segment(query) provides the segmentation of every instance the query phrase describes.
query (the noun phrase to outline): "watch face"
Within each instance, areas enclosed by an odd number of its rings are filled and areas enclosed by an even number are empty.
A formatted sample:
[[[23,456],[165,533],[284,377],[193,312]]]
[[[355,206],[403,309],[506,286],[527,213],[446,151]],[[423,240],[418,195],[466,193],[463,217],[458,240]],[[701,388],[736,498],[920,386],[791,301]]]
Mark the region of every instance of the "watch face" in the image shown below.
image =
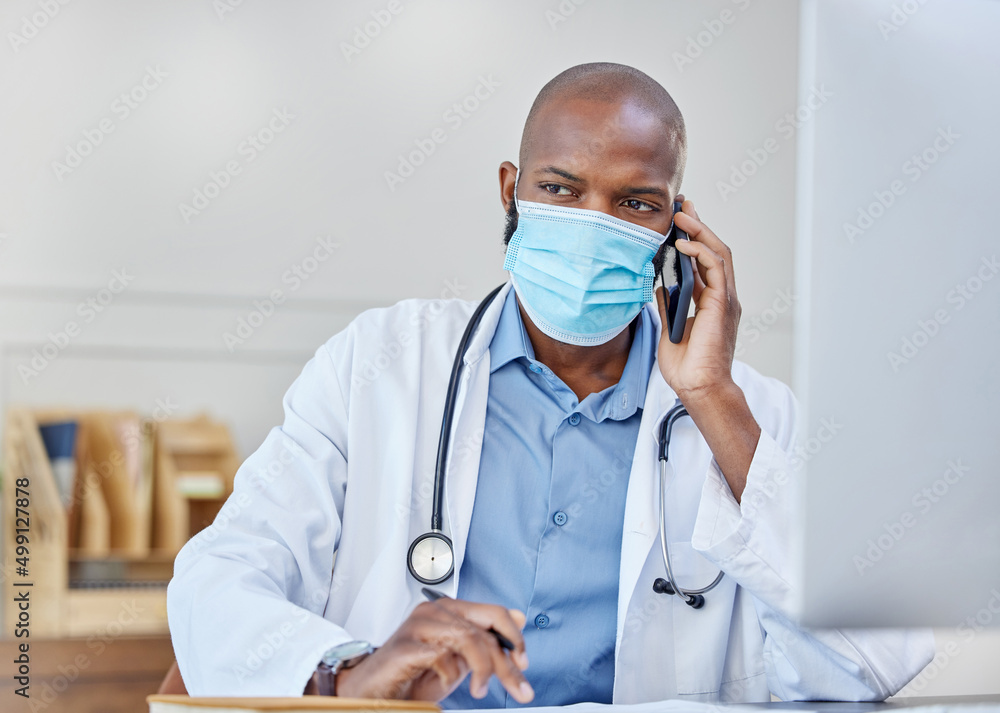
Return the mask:
[[[322,662],[328,666],[333,666],[339,662],[346,661],[370,651],[372,645],[368,642],[359,640],[345,643],[328,649],[323,655]]]

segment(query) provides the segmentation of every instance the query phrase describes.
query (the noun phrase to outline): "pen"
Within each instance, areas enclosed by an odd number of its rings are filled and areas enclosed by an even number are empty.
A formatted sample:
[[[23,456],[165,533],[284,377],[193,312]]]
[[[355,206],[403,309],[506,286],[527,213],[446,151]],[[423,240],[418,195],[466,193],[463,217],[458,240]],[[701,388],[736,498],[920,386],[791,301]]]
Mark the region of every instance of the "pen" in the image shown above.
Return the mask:
[[[513,651],[515,647],[512,642],[491,626],[488,631],[494,635],[501,648],[506,651]],[[421,591],[430,601],[435,601],[442,598],[451,599],[447,595],[430,589],[424,586]]]

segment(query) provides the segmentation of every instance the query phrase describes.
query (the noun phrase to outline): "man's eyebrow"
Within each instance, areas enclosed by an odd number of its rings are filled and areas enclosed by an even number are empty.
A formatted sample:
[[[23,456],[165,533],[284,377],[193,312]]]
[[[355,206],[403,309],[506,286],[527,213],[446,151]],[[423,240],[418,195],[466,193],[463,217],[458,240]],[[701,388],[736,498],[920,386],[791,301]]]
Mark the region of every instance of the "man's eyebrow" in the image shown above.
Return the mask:
[[[636,186],[623,189],[623,193],[631,195],[647,195],[659,197],[665,200],[669,197],[668,193],[662,189],[654,186]],[[553,166],[547,166],[539,169],[538,173],[551,173],[577,183],[585,183],[585,180],[560,168]]]
[[[539,169],[539,173],[552,173],[574,182],[581,183],[585,182],[583,179],[555,166],[547,166]]]
[[[657,187],[630,187],[625,189],[624,193],[631,195],[651,195],[660,197],[665,199],[669,197],[667,192]]]

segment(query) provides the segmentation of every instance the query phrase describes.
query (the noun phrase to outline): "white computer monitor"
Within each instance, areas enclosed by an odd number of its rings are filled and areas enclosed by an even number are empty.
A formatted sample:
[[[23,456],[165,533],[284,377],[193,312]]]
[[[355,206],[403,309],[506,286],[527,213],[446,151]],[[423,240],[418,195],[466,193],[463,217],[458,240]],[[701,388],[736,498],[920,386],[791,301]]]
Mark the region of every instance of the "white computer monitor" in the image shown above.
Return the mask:
[[[803,406],[800,439],[804,481],[797,546],[801,566],[799,620],[809,626],[1000,625],[1000,41],[1000,1],[958,0],[945,3],[843,1],[803,3],[801,95],[823,85],[831,97],[799,131],[794,388]]]

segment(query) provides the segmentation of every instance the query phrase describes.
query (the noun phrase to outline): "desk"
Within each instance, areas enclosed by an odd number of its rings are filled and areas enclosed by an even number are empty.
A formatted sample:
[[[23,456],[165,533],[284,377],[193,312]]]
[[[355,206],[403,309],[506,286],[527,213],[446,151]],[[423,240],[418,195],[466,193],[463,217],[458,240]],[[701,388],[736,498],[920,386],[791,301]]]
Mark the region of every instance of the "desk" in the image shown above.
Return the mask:
[[[817,711],[821,713],[867,713],[871,711],[897,711],[903,709],[934,707],[948,709],[954,708],[984,710],[989,709],[1000,711],[1000,694],[990,696],[963,696],[899,698],[880,703],[838,702],[783,702],[742,704],[753,707],[793,711]]]
[[[872,711],[898,711],[908,708],[915,713],[919,710],[936,713],[951,711],[958,713],[1000,713],[1000,695],[988,696],[926,697],[902,698],[883,703],[829,702],[782,702],[758,703],[721,704],[674,700],[630,705],[615,705],[584,703],[563,707],[545,707],[530,709],[534,713],[752,713],[763,709],[824,713],[868,713]],[[501,710],[477,711],[474,713],[510,713]]]

